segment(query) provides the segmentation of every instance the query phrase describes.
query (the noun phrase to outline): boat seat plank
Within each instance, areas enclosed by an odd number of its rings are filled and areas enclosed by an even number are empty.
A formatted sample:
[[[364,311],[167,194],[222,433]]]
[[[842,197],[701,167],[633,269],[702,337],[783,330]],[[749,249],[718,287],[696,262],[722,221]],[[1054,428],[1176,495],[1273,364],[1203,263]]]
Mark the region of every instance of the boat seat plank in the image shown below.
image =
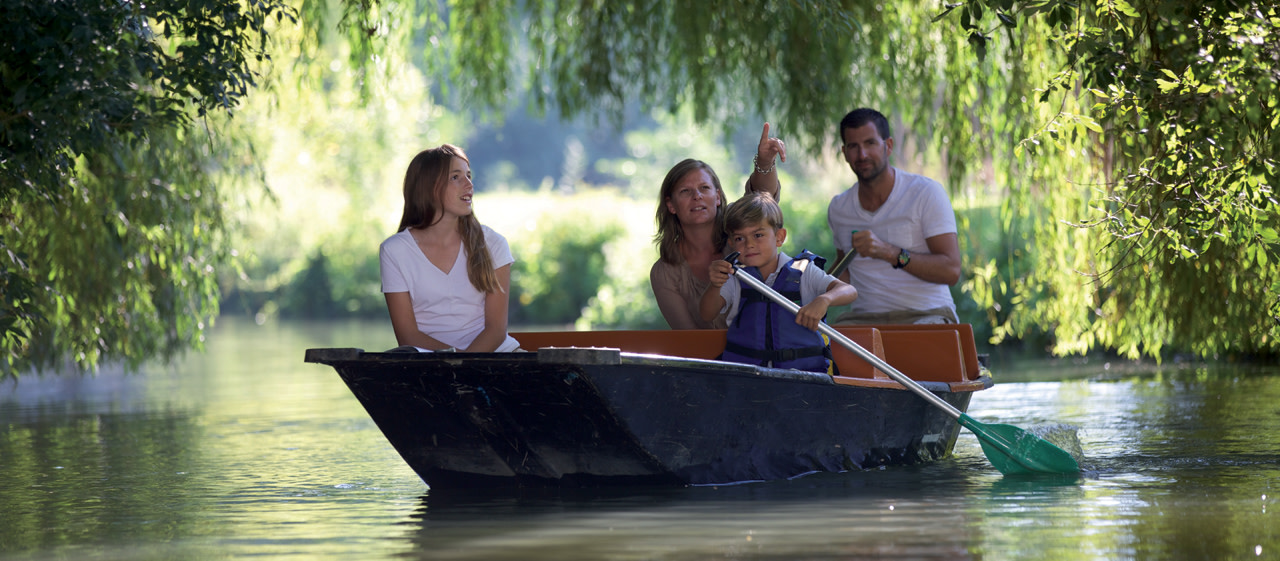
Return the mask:
[[[972,327],[967,324],[921,325],[878,325],[834,326],[837,330],[911,378],[920,381],[963,383],[976,380],[981,372],[974,343]],[[512,333],[524,349],[531,351],[547,347],[587,347],[616,348],[624,352],[675,356],[702,359],[715,359],[723,352],[727,331],[722,330],[636,330],[518,332]],[[850,351],[837,344],[832,344],[832,353],[841,377],[886,380],[887,376]]]
[[[960,382],[968,381],[965,356],[961,344],[959,333],[955,330],[904,330],[899,329],[881,331],[886,362],[910,378],[917,381]]]
[[[624,352],[667,355],[701,359],[714,359],[722,353],[726,340],[726,330],[615,330],[603,331],[513,332],[512,336],[520,342],[521,348],[531,351],[546,347],[595,347],[616,348]]]
[[[874,368],[871,364],[837,342],[831,341],[832,354],[839,376],[844,377],[875,379],[888,379],[887,375]],[[885,351],[881,332],[877,328],[860,326],[833,326],[837,331],[881,359],[886,359]]]
[[[726,340],[726,329],[714,330],[645,330],[514,332],[510,334],[519,341],[522,348],[530,351],[548,347],[589,347],[616,348],[624,352],[667,355],[701,359],[716,359],[723,351]],[[833,344],[833,357],[842,376],[866,378],[887,378],[868,363],[837,344]],[[844,326],[835,329],[870,351],[879,357],[886,358],[879,331],[875,328],[859,326]]]
[[[964,371],[974,380],[981,371],[972,324],[960,323],[962,324],[880,324],[868,325],[878,329],[884,334],[896,331],[925,331],[954,332],[958,336],[960,348],[963,354]],[[897,368],[897,365],[890,359],[886,361]],[[863,324],[857,327],[868,327]],[[846,326],[837,326],[838,329]]]

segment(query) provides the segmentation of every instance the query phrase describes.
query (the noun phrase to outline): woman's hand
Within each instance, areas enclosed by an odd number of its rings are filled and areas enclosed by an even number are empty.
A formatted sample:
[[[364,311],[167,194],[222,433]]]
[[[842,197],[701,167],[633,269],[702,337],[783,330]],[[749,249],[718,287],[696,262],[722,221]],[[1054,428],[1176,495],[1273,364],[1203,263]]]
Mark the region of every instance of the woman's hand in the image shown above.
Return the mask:
[[[755,164],[757,174],[762,170],[766,170],[766,172],[774,171],[777,162],[774,159],[780,159],[782,163],[786,161],[786,152],[784,142],[779,138],[772,138],[769,136],[770,130],[770,126],[768,122],[764,122],[762,133],[758,146]]]
[[[777,169],[777,160],[786,161],[785,144],[780,138],[769,138],[770,126],[766,121],[763,128],[756,155],[753,159],[752,173],[748,175],[745,188],[745,193],[758,192],[764,192],[768,194],[776,201],[780,200],[781,187]]]

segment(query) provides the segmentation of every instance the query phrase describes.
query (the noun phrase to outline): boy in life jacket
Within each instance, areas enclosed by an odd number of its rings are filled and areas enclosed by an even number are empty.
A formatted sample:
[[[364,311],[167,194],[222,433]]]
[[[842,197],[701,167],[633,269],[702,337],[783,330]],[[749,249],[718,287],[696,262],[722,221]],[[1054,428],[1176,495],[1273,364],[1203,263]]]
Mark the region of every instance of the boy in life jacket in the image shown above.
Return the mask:
[[[857,289],[823,271],[820,264],[814,264],[815,255],[806,251],[794,259],[779,250],[786,237],[782,213],[776,202],[766,193],[756,192],[747,195],[730,205],[725,212],[725,229],[729,248],[740,253],[739,262],[744,266],[738,274],[751,274],[782,295],[798,303],[802,307],[795,315],[732,276],[732,264],[723,260],[713,261],[710,266],[710,285],[701,298],[699,314],[708,321],[727,309],[728,330],[726,348],[721,360],[758,365],[830,373],[830,344],[817,330],[829,307],[849,304],[857,298]]]

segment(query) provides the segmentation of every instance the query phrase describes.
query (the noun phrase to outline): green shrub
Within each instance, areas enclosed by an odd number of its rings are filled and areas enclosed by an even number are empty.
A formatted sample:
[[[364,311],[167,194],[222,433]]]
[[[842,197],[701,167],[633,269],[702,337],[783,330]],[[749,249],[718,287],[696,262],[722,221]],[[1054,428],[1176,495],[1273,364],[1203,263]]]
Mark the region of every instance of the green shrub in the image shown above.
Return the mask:
[[[606,255],[603,250],[606,243],[619,235],[621,227],[616,223],[584,214],[552,215],[548,212],[533,233],[515,240],[510,240],[516,260],[512,270],[510,315],[512,323],[538,325],[571,324],[581,316],[583,308],[605,282]]]

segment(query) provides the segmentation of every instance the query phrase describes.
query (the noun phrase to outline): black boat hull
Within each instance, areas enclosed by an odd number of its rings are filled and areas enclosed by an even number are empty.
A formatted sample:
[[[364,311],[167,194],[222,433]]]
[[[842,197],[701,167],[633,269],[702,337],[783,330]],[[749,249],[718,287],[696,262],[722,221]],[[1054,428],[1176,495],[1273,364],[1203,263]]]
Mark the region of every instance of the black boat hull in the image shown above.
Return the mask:
[[[401,456],[433,488],[509,485],[528,486],[668,484],[707,485],[788,478],[818,471],[843,471],[928,462],[950,454],[961,427],[949,415],[902,388],[838,384],[828,375],[746,366],[715,361],[634,354],[611,349],[549,348],[529,353],[367,353],[354,349],[309,349],[306,360],[333,366]],[[948,384],[923,382],[929,390],[964,412],[973,391],[953,391]]]

